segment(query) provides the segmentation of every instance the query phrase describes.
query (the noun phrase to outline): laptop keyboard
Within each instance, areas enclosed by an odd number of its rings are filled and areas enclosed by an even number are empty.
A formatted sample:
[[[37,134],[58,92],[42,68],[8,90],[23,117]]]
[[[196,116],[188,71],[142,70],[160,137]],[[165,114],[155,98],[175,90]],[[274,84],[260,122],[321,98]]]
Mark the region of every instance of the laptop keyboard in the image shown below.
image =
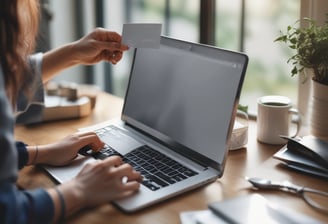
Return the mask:
[[[143,177],[142,184],[146,187],[153,191],[157,190],[175,183],[179,182],[197,174],[198,173],[188,168],[167,156],[160,152],[146,145],[144,145],[133,150],[123,156],[121,155],[114,149],[107,145],[100,151],[95,153],[91,153],[92,156],[97,159],[104,159],[111,156],[116,155],[123,157],[123,161],[131,165],[136,171],[140,172]],[[90,149],[85,148],[83,154],[83,150],[80,150],[81,154],[86,155],[90,155]]]
[[[154,191],[167,186],[181,181],[189,177],[193,176],[197,174],[196,172],[182,165],[174,160],[159,152],[153,149],[146,145],[144,145],[130,152],[124,156],[123,161],[133,166],[135,170],[141,173],[144,178],[142,184]]]

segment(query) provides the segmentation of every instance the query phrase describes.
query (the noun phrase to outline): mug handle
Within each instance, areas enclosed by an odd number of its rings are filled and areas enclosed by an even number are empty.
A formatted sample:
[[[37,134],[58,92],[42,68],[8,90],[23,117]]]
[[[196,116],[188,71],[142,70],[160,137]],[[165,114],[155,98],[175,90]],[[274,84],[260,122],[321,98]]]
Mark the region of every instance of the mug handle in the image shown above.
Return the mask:
[[[292,136],[291,136],[292,138],[296,137],[300,130],[301,126],[301,118],[300,114],[298,110],[294,108],[290,108],[292,109],[289,109],[289,113],[296,116],[295,123],[296,121],[297,128],[296,133]]]

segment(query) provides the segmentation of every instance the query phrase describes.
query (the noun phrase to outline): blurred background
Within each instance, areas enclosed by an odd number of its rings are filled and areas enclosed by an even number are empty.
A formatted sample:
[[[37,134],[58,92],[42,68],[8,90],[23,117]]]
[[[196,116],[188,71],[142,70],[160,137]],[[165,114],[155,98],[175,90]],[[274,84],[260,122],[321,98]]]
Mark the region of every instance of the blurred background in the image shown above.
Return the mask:
[[[286,61],[293,53],[283,44],[274,42],[281,30],[285,31],[288,25],[292,25],[305,14],[315,14],[317,10],[309,7],[315,1],[327,6],[328,1],[324,0],[215,0],[98,0],[91,1],[84,0],[42,0],[42,21],[39,40],[39,51],[44,51],[78,39],[96,27],[104,27],[121,34],[123,23],[163,23],[162,35],[190,41],[208,44],[227,49],[246,53],[250,59],[240,103],[248,107],[251,113],[256,111],[256,99],[261,96],[270,94],[285,95],[291,98],[296,105],[298,101],[298,78],[290,76],[291,67]],[[131,49],[116,66],[104,62],[94,66],[77,66],[63,72],[55,81],[64,80],[79,83],[96,84],[103,90],[121,97],[125,94],[129,75],[133,51]]]

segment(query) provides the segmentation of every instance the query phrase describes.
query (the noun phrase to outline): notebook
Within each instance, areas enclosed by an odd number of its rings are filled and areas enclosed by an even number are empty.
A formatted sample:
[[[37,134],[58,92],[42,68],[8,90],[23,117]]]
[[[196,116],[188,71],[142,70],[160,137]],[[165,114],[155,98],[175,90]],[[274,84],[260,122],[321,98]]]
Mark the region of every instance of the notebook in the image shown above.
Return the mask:
[[[324,178],[328,179],[328,143],[312,135],[308,135],[301,138],[294,138],[282,137],[288,140],[287,144],[280,150],[273,155],[274,158],[280,160],[287,167],[292,169],[306,174],[313,175]]]
[[[64,182],[74,177],[85,163],[95,159],[101,159],[113,154],[123,156],[124,160],[134,166],[145,177],[138,192],[130,197],[112,202],[126,212],[133,212],[216,180],[223,175],[225,164],[238,103],[248,61],[248,57],[242,53],[222,49],[215,47],[161,36],[160,48],[156,49],[148,48],[136,48],[134,54],[128,85],[121,117],[92,126],[81,129],[81,131],[95,131],[106,144],[102,152],[88,156],[79,156],[71,165],[64,167],[46,167],[47,171],[59,182]],[[87,155],[91,151],[87,149],[81,153]],[[138,161],[147,166],[137,165]],[[108,110],[112,109],[109,104]]]

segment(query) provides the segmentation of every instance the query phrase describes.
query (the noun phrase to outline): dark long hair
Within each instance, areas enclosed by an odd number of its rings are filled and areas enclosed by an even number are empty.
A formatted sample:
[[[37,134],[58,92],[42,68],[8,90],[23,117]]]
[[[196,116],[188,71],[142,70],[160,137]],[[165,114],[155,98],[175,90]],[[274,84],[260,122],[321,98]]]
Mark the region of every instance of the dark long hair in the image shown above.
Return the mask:
[[[31,53],[34,48],[35,42],[35,38],[37,33],[39,16],[38,9],[38,0],[0,0],[0,63],[4,77],[5,86],[7,95],[13,105],[14,105],[17,97],[18,91],[25,88],[26,81],[29,79],[28,72],[29,68],[27,62],[27,55]]]

